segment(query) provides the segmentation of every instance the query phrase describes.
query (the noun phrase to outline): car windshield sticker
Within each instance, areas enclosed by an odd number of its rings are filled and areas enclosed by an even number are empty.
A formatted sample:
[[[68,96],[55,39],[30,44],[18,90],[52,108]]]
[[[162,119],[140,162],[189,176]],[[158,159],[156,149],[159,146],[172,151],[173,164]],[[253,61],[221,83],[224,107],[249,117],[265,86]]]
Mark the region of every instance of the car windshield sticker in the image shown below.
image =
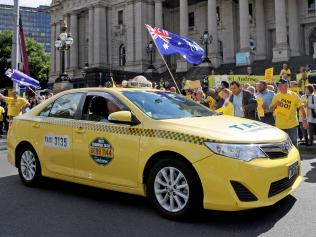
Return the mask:
[[[250,122],[248,123],[244,123],[232,125],[228,126],[235,131],[246,132],[258,131],[258,130],[270,128],[271,126],[268,125],[263,123],[257,122]]]
[[[109,164],[112,160],[114,156],[114,150],[110,143],[104,138],[98,138],[96,139],[90,143],[89,152],[89,154],[94,161],[98,164],[101,165],[105,165]]]
[[[70,139],[69,137],[64,135],[59,135],[47,134],[45,135],[44,136],[44,146],[52,148],[63,149],[69,149],[70,147]]]

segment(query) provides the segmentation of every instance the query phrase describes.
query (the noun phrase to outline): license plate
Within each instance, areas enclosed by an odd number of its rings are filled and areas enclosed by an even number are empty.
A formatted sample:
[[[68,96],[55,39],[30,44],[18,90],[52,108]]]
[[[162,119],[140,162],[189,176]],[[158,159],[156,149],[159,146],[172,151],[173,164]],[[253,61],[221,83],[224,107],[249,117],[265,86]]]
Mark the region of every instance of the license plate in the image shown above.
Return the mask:
[[[288,178],[291,179],[292,177],[297,175],[299,170],[299,166],[298,162],[295,162],[295,163],[289,166],[288,169]]]

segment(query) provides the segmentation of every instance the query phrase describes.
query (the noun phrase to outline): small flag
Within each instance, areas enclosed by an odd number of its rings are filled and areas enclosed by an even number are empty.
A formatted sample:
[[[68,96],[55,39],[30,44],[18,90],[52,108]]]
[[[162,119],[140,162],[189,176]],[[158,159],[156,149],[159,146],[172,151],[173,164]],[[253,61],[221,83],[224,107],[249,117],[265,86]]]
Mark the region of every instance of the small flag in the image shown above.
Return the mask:
[[[185,37],[180,36],[157,27],[153,28],[149,25],[146,24],[146,26],[159,51],[163,55],[170,55],[178,53],[187,61],[192,64],[199,64],[202,62],[202,58],[205,53],[204,49],[200,47],[197,43]]]

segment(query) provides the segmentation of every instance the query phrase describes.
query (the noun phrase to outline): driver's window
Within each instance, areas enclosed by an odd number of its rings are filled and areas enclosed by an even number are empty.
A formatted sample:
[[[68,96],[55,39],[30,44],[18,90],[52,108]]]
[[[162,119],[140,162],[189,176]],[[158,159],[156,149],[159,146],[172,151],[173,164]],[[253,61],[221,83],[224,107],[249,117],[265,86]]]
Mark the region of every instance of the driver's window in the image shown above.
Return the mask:
[[[111,113],[116,112],[121,110],[118,104],[115,102],[104,97],[96,95],[88,95],[86,98],[83,109],[82,118],[84,120],[109,123],[108,122],[108,117]]]

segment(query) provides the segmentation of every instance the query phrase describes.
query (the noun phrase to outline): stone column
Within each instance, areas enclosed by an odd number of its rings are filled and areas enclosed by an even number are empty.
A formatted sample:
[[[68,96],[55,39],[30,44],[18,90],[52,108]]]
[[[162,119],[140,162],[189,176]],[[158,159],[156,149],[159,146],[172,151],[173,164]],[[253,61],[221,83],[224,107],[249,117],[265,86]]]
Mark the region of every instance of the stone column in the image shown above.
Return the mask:
[[[250,40],[249,21],[249,11],[248,0],[239,0],[239,9],[240,29],[240,51],[243,52],[249,52],[250,50]]]
[[[59,75],[61,71],[61,51],[60,51],[55,48],[56,56],[56,74],[59,78]],[[59,36],[61,31],[60,26],[61,28],[61,26],[60,22],[59,22],[55,25],[56,29],[56,41]]]
[[[107,32],[106,28],[107,24],[106,19],[106,8],[103,6],[96,6],[94,9],[94,65],[97,67],[106,66],[106,58],[107,54],[106,41],[106,36]]]
[[[72,13],[70,17],[70,33],[72,34],[73,40],[74,38],[73,44],[70,49],[70,69],[74,70],[77,69],[78,69],[78,60],[79,46],[78,42],[79,38],[78,29],[78,17],[77,13]]]
[[[208,12],[207,10],[208,16],[207,14],[208,20],[208,30],[210,37],[211,35],[213,40],[210,45],[209,50],[209,60],[210,58],[212,64],[215,68],[219,67],[222,63],[222,59],[219,53],[219,45],[218,38],[216,9],[216,0],[208,0]]]
[[[56,36],[56,23],[52,23],[51,26],[51,68],[50,73],[51,75],[55,75],[56,73],[56,50],[55,46]]]
[[[134,29],[135,25],[134,8],[134,1],[127,1],[126,6],[126,32],[126,38],[128,39],[126,42],[126,65],[125,70],[130,71],[134,71],[133,68],[135,57],[135,33]]]
[[[162,12],[163,7],[162,4],[163,0],[155,0],[155,25],[156,27],[160,27],[163,28],[163,10]]]
[[[89,21],[88,26],[89,24],[88,31],[88,59],[89,67],[91,67],[94,63],[94,9],[95,8],[91,7],[89,9]]]
[[[154,4],[155,12],[155,27],[159,27],[163,28],[163,0],[155,0],[155,6]],[[156,50],[155,57],[155,64],[157,65],[158,71],[158,72],[162,72],[164,69],[165,68],[160,66],[163,64],[163,61],[161,57],[157,51]]]
[[[274,49],[273,50],[273,62],[288,61],[290,57],[289,46],[288,47],[287,36],[287,32],[286,11],[286,7],[285,0],[275,0],[275,13],[276,33],[276,45]]]
[[[223,37],[223,62],[226,64],[235,62],[235,54],[236,50],[235,41],[236,43],[235,37],[234,22],[233,1],[229,0],[222,0],[222,4],[221,6],[223,10],[222,12],[223,26],[223,33],[222,31]]]
[[[256,10],[255,9],[256,13],[256,60],[265,60],[266,58],[266,35],[265,22],[264,9],[263,0],[256,0],[255,4]]]
[[[188,37],[188,0],[180,0],[180,35],[183,36]],[[176,71],[179,72],[186,72],[188,69],[188,63],[184,60],[186,59],[180,58],[182,59],[177,60],[177,67]]]
[[[299,56],[301,55],[300,48],[299,39],[300,35],[299,28],[298,15],[297,0],[288,0],[288,5],[289,33],[289,41],[291,52],[291,56]]]

